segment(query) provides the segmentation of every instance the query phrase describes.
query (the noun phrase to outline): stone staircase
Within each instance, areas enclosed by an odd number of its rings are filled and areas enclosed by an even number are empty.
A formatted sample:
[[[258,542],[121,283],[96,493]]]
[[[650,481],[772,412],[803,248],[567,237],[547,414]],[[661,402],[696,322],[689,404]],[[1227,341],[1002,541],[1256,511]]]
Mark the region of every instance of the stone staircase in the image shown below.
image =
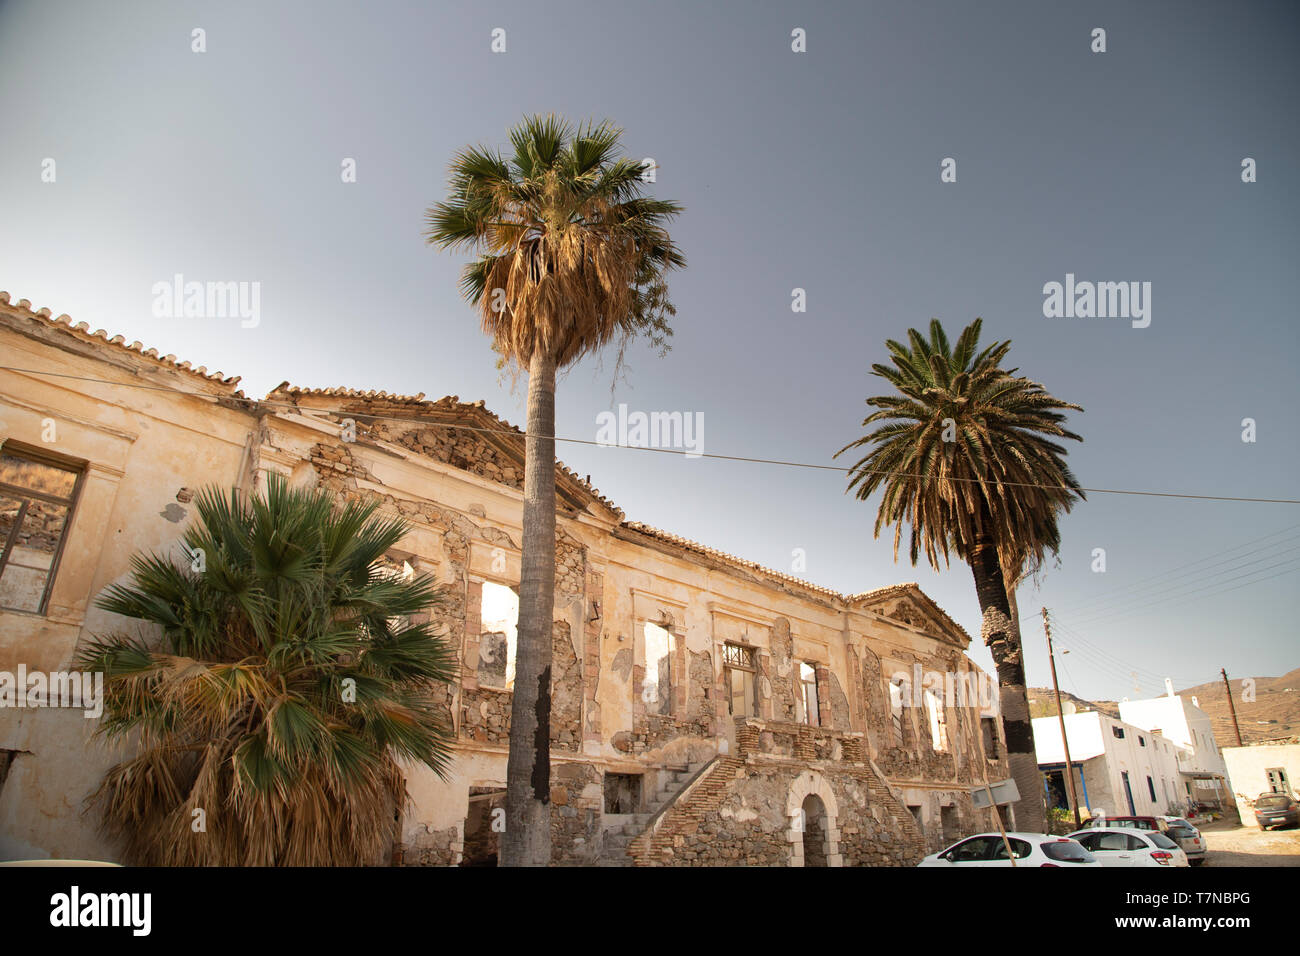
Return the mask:
[[[744,766],[743,760],[734,756],[717,755],[705,764],[687,783],[672,801],[665,805],[629,847],[628,854],[635,866],[657,866],[670,862],[678,839],[689,839],[697,832],[700,821],[720,806],[726,796],[729,785]]]
[[[644,812],[632,814],[605,814],[603,820],[603,834],[602,853],[597,863],[598,867],[629,867],[636,864],[629,850],[631,843],[644,833],[653,820],[663,812],[710,762],[702,761],[695,763],[666,768],[658,774],[659,786],[655,793],[648,795],[646,802],[650,808]]]
[[[927,854],[925,837],[907,807],[903,796],[871,759],[867,757],[866,762],[870,772],[863,775],[872,794],[890,813],[892,819],[904,842],[915,855],[917,862]]]

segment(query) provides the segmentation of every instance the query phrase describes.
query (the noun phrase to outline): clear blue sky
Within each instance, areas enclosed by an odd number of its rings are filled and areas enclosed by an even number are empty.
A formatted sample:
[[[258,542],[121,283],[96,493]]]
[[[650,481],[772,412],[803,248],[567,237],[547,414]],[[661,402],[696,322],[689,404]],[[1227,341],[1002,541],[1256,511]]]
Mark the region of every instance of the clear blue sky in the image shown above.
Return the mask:
[[[665,360],[641,348],[611,395],[612,366],[587,360],[560,381],[558,435],[594,439],[598,412],[617,406],[704,414],[706,452],[822,463],[859,434],[885,340],[939,316],[952,333],[981,315],[989,338],[1011,338],[1014,365],[1088,411],[1072,421],[1087,440],[1069,458],[1086,487],[1299,498],[1296,272],[1300,216],[1300,16],[1294,3],[837,3],[256,4],[7,2],[0,4],[0,210],[0,289],[211,368],[241,375],[255,397],[282,381],[476,398],[521,424],[524,388],[512,392],[455,284],[461,260],[423,244],[423,211],[443,195],[447,162],[466,143],[504,144],[506,129],[528,111],[611,119],[624,127],[627,152],[659,162],[655,193],[687,206],[674,231],[691,265],[673,280],[677,335]],[[1063,688],[1087,697],[1114,697],[1158,693],[1163,675],[1184,686],[1218,675],[1276,675],[1296,667],[1300,506],[1095,495],[1064,520],[1061,562],[1020,595],[1022,609],[1059,612]],[[809,580],[849,592],[914,579],[974,635],[980,619],[969,569],[911,569],[871,534],[875,505],[846,497],[843,476],[828,472],[562,445],[560,456],[637,519],[782,570],[804,548]],[[1152,322],[1044,318],[1042,285],[1070,273],[1082,280],[1152,282]],[[179,273],[192,280],[261,282],[261,320],[154,318],[151,287]],[[1026,622],[1028,678],[1038,686],[1050,679],[1037,618]],[[957,183],[938,181],[943,158],[957,159]],[[1258,161],[1258,183],[1241,183],[1242,158]],[[1239,440],[1244,417],[1257,419],[1258,442]],[[792,28],[807,30],[807,53],[790,51]],[[1092,28],[1107,30],[1107,52],[1090,52]],[[806,289],[807,313],[791,313],[792,288]],[[355,158],[358,182],[341,183],[340,163]],[[506,29],[506,53],[489,51],[495,27]],[[1091,572],[1093,548],[1106,549],[1107,572]],[[192,29],[206,30],[206,53],[191,52]],[[57,182],[41,182],[44,159],[56,160]]]

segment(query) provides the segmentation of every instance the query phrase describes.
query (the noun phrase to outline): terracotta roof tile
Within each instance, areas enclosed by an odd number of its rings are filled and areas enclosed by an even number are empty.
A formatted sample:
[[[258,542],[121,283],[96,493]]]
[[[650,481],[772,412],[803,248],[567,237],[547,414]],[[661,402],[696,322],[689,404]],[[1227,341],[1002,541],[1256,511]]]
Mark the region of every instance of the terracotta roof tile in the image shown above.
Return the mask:
[[[622,510],[585,479],[557,460],[559,470],[617,516],[623,528],[826,597],[851,604],[869,601],[890,595],[914,591],[961,634],[967,633],[914,583],[895,584],[849,596],[640,522],[626,521]],[[242,392],[234,392],[240,376],[225,377],[221,372],[209,373],[204,365],[195,369],[189,361],[178,361],[172,353],[159,358],[157,349],[146,349],[138,340],[127,345],[123,335],[110,335],[102,329],[91,332],[87,322],[74,323],[66,313],[53,318],[49,308],[32,309],[30,301],[24,299],[12,304],[9,293],[0,291],[0,306],[80,339],[136,354],[167,367],[182,370],[209,383],[226,386],[235,396],[243,397]],[[522,437],[522,431],[488,409],[484,400],[465,404],[454,394],[429,402],[422,393],[410,395],[342,387],[302,388],[285,381],[267,394],[265,402],[288,400],[293,405],[298,397],[323,398],[405,405],[430,411],[473,411],[484,416],[505,432]]]
[[[241,378],[237,376],[224,376],[222,372],[209,373],[204,365],[194,370],[189,362],[177,362],[173,354],[160,359],[156,349],[146,349],[142,343],[135,341],[127,345],[124,336],[118,335],[111,336],[102,328],[91,333],[89,324],[83,321],[73,324],[71,319],[66,313],[52,318],[50,308],[33,309],[29,300],[21,299],[14,303],[8,292],[0,291],[0,307],[7,307],[9,312],[35,321],[81,340],[108,346],[116,350],[134,353],[170,368],[175,368],[200,377],[206,382],[224,386],[234,395],[243,395],[234,391]]]

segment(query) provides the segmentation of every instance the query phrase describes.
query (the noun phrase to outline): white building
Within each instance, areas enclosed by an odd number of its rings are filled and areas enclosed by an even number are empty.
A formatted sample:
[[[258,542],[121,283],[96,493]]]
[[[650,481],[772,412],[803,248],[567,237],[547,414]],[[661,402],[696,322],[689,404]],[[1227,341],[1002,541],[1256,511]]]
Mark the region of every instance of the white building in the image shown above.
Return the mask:
[[[1152,732],[1158,732],[1180,748],[1180,787],[1183,799],[1222,806],[1230,797],[1227,766],[1215,739],[1211,719],[1199,706],[1195,697],[1188,699],[1174,693],[1171,682],[1166,678],[1167,696],[1135,701],[1124,700],[1119,704],[1121,719]]]
[[[1300,743],[1273,742],[1248,746],[1224,748],[1223,753],[1234,789],[1233,795],[1242,823],[1246,825],[1258,825],[1254,815],[1255,801],[1260,795],[1268,793],[1282,793],[1300,801]]]
[[[1167,814],[1171,809],[1181,814],[1185,801],[1180,789],[1179,747],[1162,736],[1096,711],[1066,713],[1065,724],[1069,745],[1071,769],[1081,814],[1087,816],[1103,811],[1110,816]],[[1035,718],[1032,722],[1038,765],[1046,776],[1049,806],[1070,808],[1069,788],[1065,776],[1065,755],[1058,716]]]

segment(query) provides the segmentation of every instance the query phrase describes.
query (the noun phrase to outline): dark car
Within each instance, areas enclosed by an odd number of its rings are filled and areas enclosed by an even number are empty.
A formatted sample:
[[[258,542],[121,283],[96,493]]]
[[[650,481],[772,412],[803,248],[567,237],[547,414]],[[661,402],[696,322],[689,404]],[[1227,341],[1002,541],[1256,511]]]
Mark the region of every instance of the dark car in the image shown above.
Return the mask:
[[[1256,820],[1262,831],[1277,826],[1300,825],[1300,804],[1287,794],[1267,793],[1256,799],[1254,808]]]

